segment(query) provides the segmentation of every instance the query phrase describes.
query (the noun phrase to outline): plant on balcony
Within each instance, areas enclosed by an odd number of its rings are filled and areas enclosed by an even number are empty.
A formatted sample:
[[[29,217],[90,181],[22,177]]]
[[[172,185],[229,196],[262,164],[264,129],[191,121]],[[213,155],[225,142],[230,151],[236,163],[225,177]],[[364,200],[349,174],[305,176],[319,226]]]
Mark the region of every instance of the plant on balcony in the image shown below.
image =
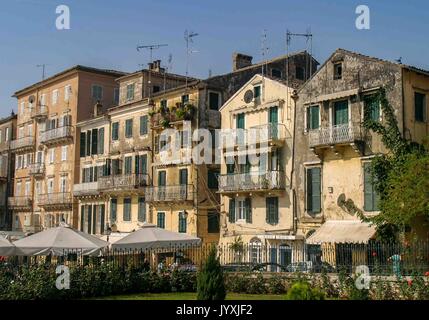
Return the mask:
[[[190,103],[184,105],[180,103],[178,103],[175,111],[176,113],[176,117],[179,119],[183,119],[188,121],[193,119],[194,116],[196,111],[196,107],[192,104],[188,104]]]
[[[160,124],[163,128],[167,128],[170,127],[170,123],[169,119],[165,118],[164,118],[162,119],[161,119],[159,123],[160,123]]]
[[[262,177],[261,180],[261,187],[264,189],[268,189],[270,185],[270,181],[265,177]]]
[[[151,118],[156,114],[158,113],[154,110],[152,110],[148,112],[149,117],[151,117]]]

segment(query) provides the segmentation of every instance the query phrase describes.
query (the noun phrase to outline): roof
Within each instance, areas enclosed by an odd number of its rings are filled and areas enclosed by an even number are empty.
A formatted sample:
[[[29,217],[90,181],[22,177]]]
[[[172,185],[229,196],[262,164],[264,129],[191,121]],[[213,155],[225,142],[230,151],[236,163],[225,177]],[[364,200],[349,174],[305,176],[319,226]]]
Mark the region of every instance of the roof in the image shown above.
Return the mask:
[[[80,65],[77,65],[72,67],[55,74],[52,76],[31,85],[15,92],[13,97],[17,97],[21,95],[30,90],[33,90],[53,81],[60,77],[67,75],[69,73],[81,71],[85,72],[94,73],[113,76],[117,78],[118,77],[123,76],[127,74],[126,72],[119,71],[106,69],[102,69]]]
[[[14,119],[17,119],[17,114],[12,113],[10,116],[2,118],[0,118],[0,124],[3,124],[8,122]]]
[[[376,231],[375,227],[359,220],[328,220],[307,239],[306,244],[335,243],[366,243],[375,236]]]
[[[149,71],[150,71],[152,75],[158,75],[164,77],[164,74],[166,77],[175,78],[183,79],[185,82],[186,76],[178,74],[171,73],[165,72],[166,73],[153,70],[146,69],[142,69],[122,76],[117,79],[118,80],[122,80],[127,78],[132,77],[139,74],[145,73],[149,73]],[[191,77],[188,76],[188,81],[192,81],[197,80],[197,78]]]

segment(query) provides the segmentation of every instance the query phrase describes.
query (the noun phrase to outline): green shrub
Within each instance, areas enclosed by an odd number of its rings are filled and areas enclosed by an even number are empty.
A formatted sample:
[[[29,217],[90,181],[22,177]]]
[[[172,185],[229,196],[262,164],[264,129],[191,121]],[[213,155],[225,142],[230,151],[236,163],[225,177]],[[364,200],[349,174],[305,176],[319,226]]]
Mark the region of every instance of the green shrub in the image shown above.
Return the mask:
[[[280,276],[276,274],[274,275],[268,279],[267,287],[268,293],[273,294],[283,294],[287,292],[284,279]]]
[[[226,295],[226,291],[224,281],[223,271],[219,262],[216,256],[216,248],[213,246],[205,263],[202,269],[198,274],[197,285],[197,300],[224,300]]]
[[[286,297],[287,300],[324,300],[325,298],[324,294],[319,290],[314,288],[311,288],[310,284],[307,282],[299,281],[301,282],[295,282],[292,286],[288,291]]]

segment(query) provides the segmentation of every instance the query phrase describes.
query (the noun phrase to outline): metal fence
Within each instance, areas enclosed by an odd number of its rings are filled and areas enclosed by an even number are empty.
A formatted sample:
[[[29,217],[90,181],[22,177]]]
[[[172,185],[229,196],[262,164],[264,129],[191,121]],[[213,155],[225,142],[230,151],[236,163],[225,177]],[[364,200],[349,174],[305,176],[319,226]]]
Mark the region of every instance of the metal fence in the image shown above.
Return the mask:
[[[408,244],[371,242],[367,244],[349,244],[327,243],[319,245],[292,244],[272,245],[247,244],[237,243],[221,245],[175,246],[159,249],[135,250],[108,250],[101,256],[94,257],[84,256],[78,251],[66,251],[62,257],[14,257],[2,258],[0,264],[12,266],[54,265],[63,264],[73,266],[95,266],[105,264],[127,269],[131,266],[138,268],[149,268],[153,270],[166,269],[176,269],[186,271],[197,271],[203,264],[213,246],[217,249],[218,258],[225,272],[270,272],[337,273],[341,272],[354,273],[357,266],[367,266],[372,274],[399,276],[410,275],[423,275],[429,271],[429,242],[423,242]]]

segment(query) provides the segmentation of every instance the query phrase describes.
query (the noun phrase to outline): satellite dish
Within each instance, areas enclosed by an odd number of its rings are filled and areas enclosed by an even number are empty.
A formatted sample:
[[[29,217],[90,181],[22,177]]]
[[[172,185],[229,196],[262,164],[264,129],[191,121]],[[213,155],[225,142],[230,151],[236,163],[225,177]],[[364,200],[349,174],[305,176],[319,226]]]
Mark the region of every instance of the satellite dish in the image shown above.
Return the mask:
[[[34,103],[35,99],[35,97],[36,96],[32,95],[28,98],[29,103]]]
[[[247,90],[244,95],[244,99],[245,103],[251,103],[254,97],[253,91],[251,90]]]

